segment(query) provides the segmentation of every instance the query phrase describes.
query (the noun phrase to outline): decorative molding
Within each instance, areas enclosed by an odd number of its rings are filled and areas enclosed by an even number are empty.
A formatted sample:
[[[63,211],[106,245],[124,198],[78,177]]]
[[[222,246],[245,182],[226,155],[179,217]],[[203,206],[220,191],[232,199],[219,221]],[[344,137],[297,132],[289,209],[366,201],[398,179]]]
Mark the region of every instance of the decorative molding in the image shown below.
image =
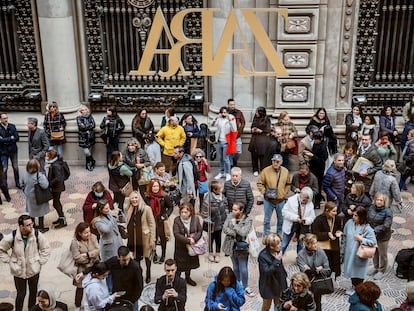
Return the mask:
[[[290,85],[286,85],[288,86],[283,86],[282,95],[282,97],[283,101],[288,102],[306,102],[308,99],[308,89],[306,86]]]
[[[306,34],[310,32],[311,30],[311,25],[312,21],[310,16],[289,16],[288,21],[288,26],[287,33],[294,34]]]
[[[283,57],[284,65],[287,68],[307,68],[309,65],[309,56],[310,58],[309,52],[295,52],[293,51],[289,52],[289,51],[284,53],[284,59]]]

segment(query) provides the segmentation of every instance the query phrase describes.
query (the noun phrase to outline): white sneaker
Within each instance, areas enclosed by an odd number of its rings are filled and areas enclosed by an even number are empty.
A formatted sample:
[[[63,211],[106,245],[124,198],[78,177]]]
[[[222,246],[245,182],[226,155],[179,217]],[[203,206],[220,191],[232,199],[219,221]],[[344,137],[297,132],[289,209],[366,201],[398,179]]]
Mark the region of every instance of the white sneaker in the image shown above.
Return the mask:
[[[80,311],[80,307],[75,307],[74,311]]]
[[[256,294],[248,287],[246,287],[245,290],[245,294],[249,297],[254,297]]]
[[[259,175],[258,171],[256,171],[252,174],[256,177]]]
[[[225,176],[226,175],[220,173],[218,174],[214,177],[215,180],[219,180]]]
[[[226,181],[232,180],[231,179],[231,175],[230,174],[226,174],[225,177],[226,177]]]
[[[373,275],[377,274],[378,270],[374,268],[372,269],[369,271],[368,271],[367,275],[370,276],[375,276]]]

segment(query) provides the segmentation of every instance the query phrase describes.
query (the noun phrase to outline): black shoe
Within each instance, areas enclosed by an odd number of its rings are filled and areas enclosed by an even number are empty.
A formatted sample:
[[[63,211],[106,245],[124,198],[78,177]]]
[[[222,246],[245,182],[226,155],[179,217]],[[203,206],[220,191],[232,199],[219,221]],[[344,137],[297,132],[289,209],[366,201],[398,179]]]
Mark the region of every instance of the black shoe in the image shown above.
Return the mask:
[[[153,257],[153,262],[156,263],[157,263],[158,259],[158,257],[156,253],[155,253]]]
[[[6,197],[5,198],[7,202],[11,202],[11,198],[9,194],[8,194],[4,196]]]
[[[55,226],[55,229],[58,229],[66,227],[67,225],[66,220],[65,222],[61,222]]]
[[[38,232],[44,233],[49,231],[49,228],[48,227],[45,227],[37,229],[40,231]]]
[[[150,283],[151,279],[151,278],[148,274],[145,280],[146,284]]]
[[[16,184],[16,188],[21,189],[23,189],[23,186],[20,184]]]
[[[190,286],[195,286],[198,284],[196,282],[189,277],[187,278],[186,279],[187,284],[192,285]]]
[[[59,224],[60,220],[59,218],[51,223],[54,225],[55,225]]]
[[[165,259],[165,256],[161,256],[157,262],[159,264],[160,264],[164,263]]]

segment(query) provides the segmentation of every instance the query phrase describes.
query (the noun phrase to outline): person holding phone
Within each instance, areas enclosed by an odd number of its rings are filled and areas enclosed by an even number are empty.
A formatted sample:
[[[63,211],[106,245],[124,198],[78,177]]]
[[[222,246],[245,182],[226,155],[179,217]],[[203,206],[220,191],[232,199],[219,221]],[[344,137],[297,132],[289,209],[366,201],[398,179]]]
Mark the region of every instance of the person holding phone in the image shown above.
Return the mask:
[[[160,305],[157,311],[184,311],[187,298],[187,290],[186,281],[176,274],[177,270],[177,266],[174,259],[166,259],[164,266],[164,270],[166,274],[157,279],[154,300],[155,303]]]
[[[237,279],[235,274],[231,267],[226,266],[221,269],[213,282],[208,287],[205,300],[205,304],[206,310],[226,310],[239,311],[241,306],[243,306],[245,302],[244,289],[241,283]]]

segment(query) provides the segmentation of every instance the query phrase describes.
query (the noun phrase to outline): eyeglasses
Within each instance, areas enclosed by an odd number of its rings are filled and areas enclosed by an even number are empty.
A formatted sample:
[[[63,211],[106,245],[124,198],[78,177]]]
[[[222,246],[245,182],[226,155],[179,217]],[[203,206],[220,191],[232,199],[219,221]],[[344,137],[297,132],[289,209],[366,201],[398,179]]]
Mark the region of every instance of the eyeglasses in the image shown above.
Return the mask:
[[[202,158],[202,156],[198,155],[196,156],[194,157],[196,158]]]

